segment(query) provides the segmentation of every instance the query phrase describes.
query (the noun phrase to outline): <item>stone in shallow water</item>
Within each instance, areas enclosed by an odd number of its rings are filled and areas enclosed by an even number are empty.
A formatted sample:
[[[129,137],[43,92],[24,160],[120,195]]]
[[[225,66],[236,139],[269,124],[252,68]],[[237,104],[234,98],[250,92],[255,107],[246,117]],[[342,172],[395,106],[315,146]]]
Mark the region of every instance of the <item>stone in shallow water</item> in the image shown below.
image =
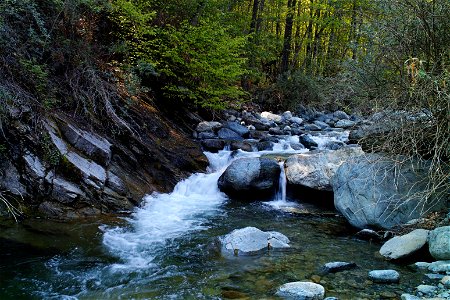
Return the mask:
[[[446,260],[448,261],[436,261],[432,263],[428,266],[428,270],[429,270],[435,273],[450,273],[450,260]]]
[[[280,286],[276,294],[276,295],[286,299],[310,300],[322,300],[325,294],[325,290],[323,286],[310,282],[290,282]]]
[[[401,297],[402,300],[420,300],[420,298],[416,296],[409,294],[402,294]]]
[[[374,270],[369,272],[369,279],[377,283],[395,283],[399,282],[400,276],[398,272],[394,270]]]
[[[356,264],[352,262],[329,262],[324,265],[322,269],[325,273],[333,273],[337,272],[351,269],[356,267]]]
[[[434,295],[435,291],[437,291],[437,287],[436,286],[426,285],[419,285],[417,288],[417,292],[421,294],[426,296],[430,296]]]
[[[424,229],[417,229],[405,235],[395,237],[389,240],[382,246],[380,250],[380,254],[386,258],[395,260],[396,259],[401,259],[413,254],[419,250],[426,245],[428,234],[429,231]]]
[[[221,239],[223,252],[236,255],[241,254],[251,254],[263,250],[269,250],[273,248],[288,248],[289,239],[283,234],[276,232],[266,232],[254,227],[244,227],[246,228],[237,229],[228,234]]]

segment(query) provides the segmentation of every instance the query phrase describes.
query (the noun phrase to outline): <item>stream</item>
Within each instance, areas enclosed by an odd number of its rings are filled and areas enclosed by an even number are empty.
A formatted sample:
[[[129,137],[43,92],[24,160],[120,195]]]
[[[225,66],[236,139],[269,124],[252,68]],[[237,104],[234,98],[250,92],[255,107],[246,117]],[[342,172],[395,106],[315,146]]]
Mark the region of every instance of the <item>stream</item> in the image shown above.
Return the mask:
[[[119,217],[106,217],[65,223],[42,220],[27,220],[19,224],[9,221],[0,221],[0,299],[246,299],[278,299],[275,295],[276,289],[285,282],[316,279],[325,287],[327,296],[334,296],[340,299],[364,299],[399,298],[400,293],[409,292],[421,281],[422,276],[405,266],[392,264],[379,257],[378,252],[380,244],[354,239],[355,230],[346,223],[345,219],[330,211],[324,216],[324,211],[310,204],[294,201],[286,196],[286,178],[281,164],[280,188],[275,198],[267,202],[239,203],[230,201],[217,187],[217,180],[232,160],[242,157],[298,153],[308,150],[295,151],[288,144],[297,137],[290,137],[275,145],[274,151],[248,152],[224,150],[217,153],[205,153],[211,163],[206,173],[197,173],[178,183],[171,194],[154,194],[145,196],[142,205],[130,214]],[[218,238],[235,229],[253,226],[265,231],[278,231],[289,237],[291,248],[249,256],[225,257],[221,255]],[[367,272],[374,269],[396,269],[402,276],[400,284],[387,285],[375,284],[367,280]],[[357,269],[326,275],[320,274],[320,267],[330,261],[352,261],[358,265]],[[315,136],[320,145],[331,139],[346,139],[345,133],[339,136]]]

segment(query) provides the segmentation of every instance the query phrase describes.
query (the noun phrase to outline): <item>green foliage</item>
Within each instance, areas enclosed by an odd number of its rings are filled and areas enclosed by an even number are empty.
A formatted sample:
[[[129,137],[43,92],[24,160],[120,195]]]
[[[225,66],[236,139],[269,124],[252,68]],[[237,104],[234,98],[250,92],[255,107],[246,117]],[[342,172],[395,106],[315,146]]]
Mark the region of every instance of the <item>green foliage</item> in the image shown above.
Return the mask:
[[[305,104],[319,106],[322,100],[319,91],[319,86],[315,80],[299,71],[293,72],[289,71],[279,76],[275,84],[270,88],[264,91],[263,91],[261,99],[265,105],[269,105],[274,110],[278,111],[289,110],[296,111],[300,105]]]

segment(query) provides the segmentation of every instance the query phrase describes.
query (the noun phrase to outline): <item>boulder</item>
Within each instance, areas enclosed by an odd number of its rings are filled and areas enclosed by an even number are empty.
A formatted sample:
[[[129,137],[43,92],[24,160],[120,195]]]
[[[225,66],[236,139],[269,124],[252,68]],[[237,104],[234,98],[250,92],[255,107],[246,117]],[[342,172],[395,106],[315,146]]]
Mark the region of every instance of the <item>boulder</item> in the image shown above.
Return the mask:
[[[244,122],[249,125],[254,126],[254,127],[256,130],[265,131],[269,129],[270,128],[270,124],[262,121],[254,117],[246,117],[242,119],[244,120]]]
[[[265,111],[260,114],[262,118],[269,119],[267,120],[275,122],[277,123],[281,123],[282,121],[282,117],[280,115],[274,114],[270,112]]]
[[[436,261],[429,264],[428,269],[430,271],[436,273],[445,273],[450,274],[450,260],[443,260],[441,261]]]
[[[278,288],[278,290],[276,293],[277,296],[288,299],[309,300],[322,300],[325,295],[325,291],[324,287],[318,284],[310,282],[303,282],[297,281],[299,282],[291,282],[284,284]]]
[[[346,161],[339,168],[331,181],[334,193],[334,203],[337,210],[354,226],[362,229],[371,227],[389,229],[396,225],[403,224],[426,213],[439,210],[445,206],[445,200],[432,198],[423,200],[421,192],[427,188],[427,172],[429,165],[422,162],[409,162],[399,163],[378,154],[366,154]],[[402,161],[402,157],[398,157],[396,161]]]
[[[348,120],[349,118],[348,114],[342,111],[338,111],[340,110],[333,112],[333,117],[339,120]]]
[[[400,275],[397,271],[393,270],[374,270],[369,272],[369,279],[377,283],[395,283],[399,282],[400,276]]]
[[[253,150],[253,148],[251,144],[247,142],[239,141],[232,141],[230,145],[232,151],[233,150],[240,150],[248,152],[252,152]]]
[[[273,149],[274,143],[270,141],[261,141],[257,143],[256,146],[259,152],[260,151],[265,151],[269,150],[269,151]]]
[[[291,124],[301,125],[303,123],[303,119],[299,117],[292,117],[290,120]]]
[[[417,229],[405,235],[395,237],[387,241],[381,248],[379,252],[383,256],[388,259],[396,260],[397,259],[401,259],[406,257],[412,255],[424,247],[426,244],[429,231],[424,229]]]
[[[286,162],[286,175],[288,183],[292,185],[298,185],[320,190],[331,191],[332,189],[330,182],[331,177],[335,174],[340,165],[350,158],[363,154],[362,149],[355,147],[350,147],[348,148],[344,148],[334,151],[330,151],[326,150],[322,151],[316,151],[293,155],[288,158]]]
[[[223,140],[213,139],[207,139],[201,141],[201,144],[204,150],[215,153],[225,148],[225,143]]]
[[[308,131],[318,131],[322,130],[322,128],[315,124],[305,124],[304,127],[305,130]]]
[[[281,128],[277,126],[278,127],[275,127],[269,128],[269,133],[273,135],[283,135],[286,133],[282,130],[281,129]]]
[[[232,162],[218,180],[218,185],[220,190],[233,198],[249,200],[264,199],[271,198],[278,188],[279,177],[281,170],[276,160],[267,158],[241,158]]]
[[[327,123],[317,120],[312,123],[315,123],[313,124],[317,126],[322,130],[323,130],[329,127],[330,127]]]
[[[316,148],[318,147],[318,143],[314,141],[311,135],[309,134],[303,134],[299,136],[299,142],[305,146],[305,147],[309,149]]]
[[[289,111],[284,111],[286,112],[282,113],[281,118],[282,116],[282,121],[285,122],[286,122],[290,121],[293,116],[293,114]]]
[[[356,125],[356,122],[349,120],[340,120],[334,124],[335,127],[340,128],[348,128],[352,127]]]
[[[450,260],[450,226],[442,226],[444,227],[439,227],[431,231],[429,237],[428,244],[429,242],[429,249],[430,253],[435,259],[440,260]]]
[[[218,136],[220,139],[229,140],[243,140],[242,136],[236,132],[228,128],[221,128],[218,132]]]
[[[236,122],[227,122],[224,124],[224,128],[227,128],[235,132],[242,137],[246,138],[247,137],[249,136],[249,129],[246,127]]]
[[[274,248],[289,248],[289,240],[286,236],[280,233],[271,231],[267,232],[261,231],[260,229],[253,227],[246,227],[244,228],[234,230],[220,239],[222,247],[222,251],[224,254],[241,255],[247,255],[254,254],[262,250],[268,251]]]
[[[222,124],[220,122],[210,121],[204,121],[202,122],[201,122],[197,125],[196,130],[198,132],[212,131],[216,131],[222,128]]]

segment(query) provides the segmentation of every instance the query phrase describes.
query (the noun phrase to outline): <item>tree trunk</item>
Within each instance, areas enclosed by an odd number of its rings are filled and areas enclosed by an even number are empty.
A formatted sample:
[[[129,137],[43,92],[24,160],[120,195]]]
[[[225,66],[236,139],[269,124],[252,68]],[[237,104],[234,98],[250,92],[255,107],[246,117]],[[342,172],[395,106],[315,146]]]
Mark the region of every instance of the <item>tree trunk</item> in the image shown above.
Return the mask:
[[[296,0],[288,0],[287,6],[288,8],[288,12],[286,18],[284,41],[282,53],[281,58],[281,66],[280,70],[282,74],[283,73],[286,72],[289,68],[289,59],[291,50],[292,32],[294,14],[295,12]]]

